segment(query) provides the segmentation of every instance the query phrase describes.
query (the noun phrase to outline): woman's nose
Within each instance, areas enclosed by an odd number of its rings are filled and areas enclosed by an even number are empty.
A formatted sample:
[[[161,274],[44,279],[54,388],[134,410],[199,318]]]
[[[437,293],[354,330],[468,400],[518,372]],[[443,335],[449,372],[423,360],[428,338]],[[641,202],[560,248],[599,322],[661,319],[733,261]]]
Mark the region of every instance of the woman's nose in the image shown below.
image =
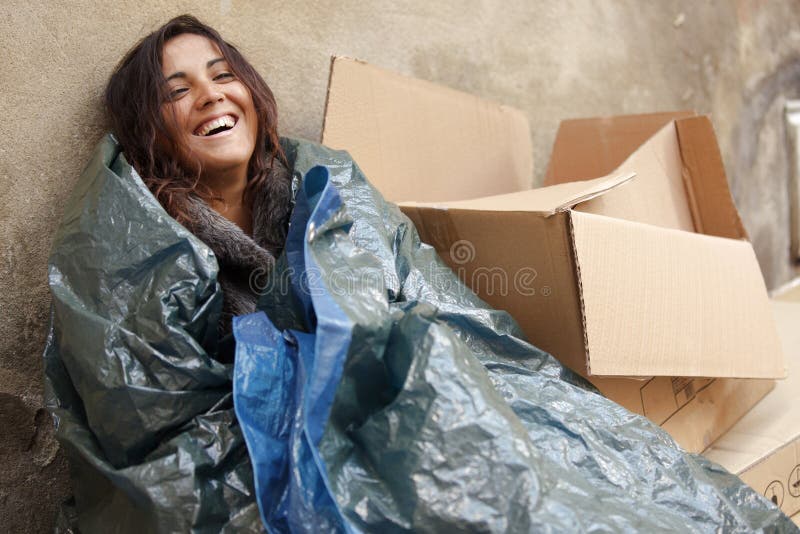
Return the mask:
[[[209,83],[202,87],[198,100],[198,107],[202,109],[211,105],[215,102],[220,102],[224,100],[224,94],[217,88],[215,84]]]

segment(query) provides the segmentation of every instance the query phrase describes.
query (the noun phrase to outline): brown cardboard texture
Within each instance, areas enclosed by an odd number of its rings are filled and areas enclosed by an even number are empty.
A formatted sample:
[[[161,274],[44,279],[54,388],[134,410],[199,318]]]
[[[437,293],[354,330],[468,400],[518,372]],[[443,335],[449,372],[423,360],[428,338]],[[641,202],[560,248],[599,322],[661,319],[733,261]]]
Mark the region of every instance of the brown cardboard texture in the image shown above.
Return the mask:
[[[612,117],[564,120],[560,123],[544,182],[545,186],[593,178],[611,173],[621,165],[632,153],[666,125],[676,119],[694,116],[694,112],[683,111]]]
[[[422,234],[478,294],[497,307],[510,311],[537,344],[584,375],[635,377],[666,376],[703,377],[772,378],[783,377],[783,364],[766,292],[752,246],[744,240],[719,238],[684,230],[693,226],[686,195],[682,195],[683,182],[675,124],[669,123],[610,176],[498,196],[452,202],[400,204]],[[535,275],[544,293],[536,300],[536,287],[521,287],[520,275]],[[453,256],[454,248],[463,241],[475,256],[467,263]],[[629,208],[637,197],[649,198],[650,209]],[[584,347],[579,351],[563,337],[583,337]],[[579,310],[580,321],[564,318],[564,310]],[[647,174],[634,176],[632,168],[644,168]],[[555,280],[566,271],[572,273],[572,279]],[[575,329],[566,336],[563,327],[569,324]],[[659,209],[657,199],[669,205],[669,209]],[[519,238],[540,235],[544,241]],[[573,211],[569,206],[581,202]]]
[[[456,209],[494,211],[503,212],[522,211],[545,216],[550,216],[560,212],[568,210],[577,204],[591,200],[617,186],[627,182],[635,177],[635,173],[631,173],[602,177],[591,181],[566,183],[546,188],[535,189],[507,194],[491,196],[459,201],[437,202],[413,202],[407,201],[402,203],[402,207]]]
[[[395,201],[404,200],[428,201],[464,199],[528,189],[532,186],[533,169],[532,148],[527,120],[520,111],[424,81],[406,77],[349,58],[337,57],[332,59],[322,143],[333,148],[344,148],[354,154],[360,167],[385,197]],[[446,153],[457,157],[442,157]],[[484,180],[491,174],[494,180]]]
[[[748,238],[729,190],[720,152],[710,120],[703,116],[692,116],[691,112],[652,114],[563,121],[558,132],[544,185],[560,184],[604,176],[612,172],[635,171],[646,178],[633,187],[605,197],[593,205],[582,206],[583,210],[604,213],[621,218],[721,237],[744,239]],[[617,167],[609,168],[612,162],[619,162]]]
[[[797,408],[800,403],[800,302],[773,302],[773,308],[787,360],[789,374],[787,379],[779,382],[773,390],[732,428],[704,453],[708,458],[740,476],[745,482],[774,502],[788,515],[800,512],[800,412]]]
[[[333,61],[324,140],[335,148],[347,148],[373,181],[388,199],[411,201],[400,205],[417,228],[423,241],[434,246],[444,261],[486,302],[513,315],[532,342],[593,381],[605,395],[667,427],[682,446],[699,453],[771,389],[773,381],[738,379],[784,377],[783,362],[763,280],[732,201],[710,121],[687,113],[652,120],[645,135],[638,128],[626,142],[627,157],[601,175],[589,168],[580,183],[563,179],[559,185],[531,190],[524,185],[529,179],[510,172],[508,164],[482,162],[483,155],[505,153],[511,161],[523,161],[521,150],[530,146],[526,122],[519,112],[339,57]],[[439,137],[477,127],[474,116],[487,125],[507,124],[510,117],[521,117],[523,125],[514,127],[520,138],[506,145],[507,136],[482,136],[483,149],[421,135],[418,124],[446,124]],[[613,139],[586,137],[586,141],[623,153]],[[609,129],[618,121],[636,126],[637,117],[600,119]],[[466,182],[458,165],[469,160],[474,170]],[[375,120],[369,127],[361,125],[370,117],[399,117],[403,120]],[[556,140],[565,159],[572,149],[566,141]],[[402,158],[414,162],[407,170],[391,166]],[[574,147],[573,159],[582,160],[584,147]]]

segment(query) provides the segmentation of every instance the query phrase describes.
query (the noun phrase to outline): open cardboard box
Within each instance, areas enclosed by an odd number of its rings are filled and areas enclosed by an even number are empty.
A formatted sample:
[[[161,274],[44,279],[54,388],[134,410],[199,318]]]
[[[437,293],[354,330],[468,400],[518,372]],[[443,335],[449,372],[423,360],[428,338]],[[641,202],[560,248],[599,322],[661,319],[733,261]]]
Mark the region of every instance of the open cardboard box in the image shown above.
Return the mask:
[[[773,308],[788,365],[788,378],[778,383],[776,387],[734,426],[703,453],[706,457],[740,476],[742,480],[774,502],[788,515],[800,513],[800,409],[800,352],[800,295],[776,295]]]
[[[530,190],[533,172],[528,124],[522,112],[426,82],[408,78],[348,58],[333,58],[322,142],[330,147],[347,149],[380,191],[389,199],[398,202],[423,237],[473,290],[492,306],[511,312],[532,342],[591,380],[607,396],[663,426],[687,449],[698,453],[731,426],[774,386],[772,379],[785,377],[782,355],[761,273],[731,198],[711,124],[707,118],[681,113],[565,122],[560,129],[548,175],[554,186]]]

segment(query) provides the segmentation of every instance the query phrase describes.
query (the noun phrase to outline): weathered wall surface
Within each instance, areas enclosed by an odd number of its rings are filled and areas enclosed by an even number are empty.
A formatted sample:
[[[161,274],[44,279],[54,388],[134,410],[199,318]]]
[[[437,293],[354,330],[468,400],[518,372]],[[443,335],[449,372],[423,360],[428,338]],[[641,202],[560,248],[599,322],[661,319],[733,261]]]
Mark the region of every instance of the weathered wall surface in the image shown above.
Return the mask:
[[[41,351],[44,343],[49,300],[46,284],[46,263],[51,237],[58,223],[64,200],[104,128],[99,102],[104,82],[116,62],[134,41],[172,16],[188,11],[213,25],[243,50],[272,86],[278,100],[283,134],[319,140],[330,54],[350,55],[406,74],[424,78],[523,109],[531,120],[537,183],[541,181],[558,121],[563,118],[690,108],[712,114],[738,202],[770,286],[789,278],[787,181],[789,165],[782,121],[783,100],[800,95],[800,3],[715,0],[643,3],[630,0],[594,2],[509,0],[504,2],[451,0],[394,2],[221,0],[213,2],[146,0],[108,2],[52,0],[44,4],[7,0],[0,4],[0,114],[3,124],[0,145],[0,245],[2,249],[0,306],[0,525],[13,532],[50,530],[58,502],[69,494],[65,464],[52,439],[49,419],[42,410]]]

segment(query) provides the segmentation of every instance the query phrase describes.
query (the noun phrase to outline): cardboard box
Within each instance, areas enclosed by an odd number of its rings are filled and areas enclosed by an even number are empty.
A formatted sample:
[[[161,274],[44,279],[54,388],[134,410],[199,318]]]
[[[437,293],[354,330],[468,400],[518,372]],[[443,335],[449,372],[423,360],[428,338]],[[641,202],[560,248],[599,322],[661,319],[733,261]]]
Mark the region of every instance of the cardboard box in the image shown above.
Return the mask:
[[[354,60],[334,58],[332,66],[322,143],[349,150],[369,178],[390,200],[399,201],[425,241],[435,247],[444,261],[486,302],[513,315],[533,342],[594,382],[610,398],[664,426],[687,450],[701,452],[773,387],[772,378],[784,377],[783,361],[761,273],[730,196],[714,134],[708,119],[682,112],[674,122],[671,115],[603,119],[565,123],[557,138],[549,174],[558,185],[527,190],[532,174],[530,137],[525,117],[518,111],[429,83],[404,77]],[[584,160],[579,182],[567,180],[572,159]],[[603,125],[617,136],[602,137]]]
[[[773,308],[787,360],[789,374],[787,379],[778,383],[774,389],[732,428],[706,451],[704,455],[739,476],[742,480],[774,502],[788,515],[800,513],[800,412],[797,408],[800,404],[800,315],[800,295],[795,295],[796,302],[773,301]]]

